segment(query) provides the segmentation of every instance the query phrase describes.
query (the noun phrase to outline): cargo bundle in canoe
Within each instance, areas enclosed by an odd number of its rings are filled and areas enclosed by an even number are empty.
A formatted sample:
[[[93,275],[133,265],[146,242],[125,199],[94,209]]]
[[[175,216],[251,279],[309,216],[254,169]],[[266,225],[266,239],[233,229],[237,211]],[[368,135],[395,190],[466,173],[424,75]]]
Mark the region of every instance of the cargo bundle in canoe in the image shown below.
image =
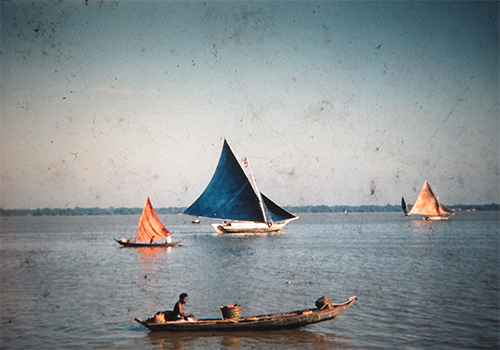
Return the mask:
[[[326,297],[321,298],[316,302],[317,308],[300,310],[289,312],[248,317],[230,318],[210,319],[188,320],[183,319],[174,321],[157,322],[155,318],[151,318],[147,320],[142,320],[138,318],[134,318],[134,320],[152,331],[169,331],[174,332],[197,331],[258,331],[288,329],[301,327],[310,324],[331,320],[338,316],[350,306],[358,299],[356,296],[351,296],[348,301],[338,304],[334,304]]]

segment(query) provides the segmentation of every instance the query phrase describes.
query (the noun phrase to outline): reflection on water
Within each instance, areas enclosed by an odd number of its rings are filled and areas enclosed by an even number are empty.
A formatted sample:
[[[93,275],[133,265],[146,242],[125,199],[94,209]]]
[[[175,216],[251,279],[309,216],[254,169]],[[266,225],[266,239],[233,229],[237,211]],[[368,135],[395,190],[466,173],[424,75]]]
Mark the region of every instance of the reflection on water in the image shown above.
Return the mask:
[[[413,219],[409,219],[409,228],[416,233],[432,233],[439,229],[441,231],[449,229],[446,225],[453,225],[453,222],[451,220],[447,221],[428,221]]]
[[[172,247],[158,248],[142,247],[132,248],[121,247],[120,249],[136,249],[140,258],[146,260],[146,262],[149,262],[154,263],[154,260],[157,259],[166,253],[170,253],[172,249]]]
[[[1,218],[0,251],[0,349],[29,349],[35,344],[40,349],[71,348],[96,349],[160,349],[164,348],[195,349],[223,348],[238,349],[432,348],[447,349],[499,348],[499,332],[500,254],[498,213],[458,213],[447,222],[426,222],[405,217],[400,213],[303,214],[300,219],[287,225],[286,234],[249,236],[215,235],[209,224],[192,225],[189,218],[173,215],[161,217],[176,239],[182,240],[182,246],[167,248],[122,248],[112,238],[133,235],[139,216]],[[310,308],[319,297],[326,295],[335,302],[342,302],[355,294],[360,299],[336,319],[295,330],[252,333],[182,334],[152,333],[132,320],[132,316],[145,318],[161,310],[171,309],[182,291],[190,294],[185,310],[202,318],[220,318],[220,305],[242,304],[242,316],[265,314]]]
[[[155,348],[166,348],[181,349],[212,348],[216,349],[225,348],[231,349],[250,348],[257,348],[262,349],[271,348],[294,349],[351,349],[355,348],[344,339],[333,336],[316,334],[311,332],[298,329],[300,330],[287,330],[268,332],[197,332],[183,333],[153,332],[149,333],[146,337]]]

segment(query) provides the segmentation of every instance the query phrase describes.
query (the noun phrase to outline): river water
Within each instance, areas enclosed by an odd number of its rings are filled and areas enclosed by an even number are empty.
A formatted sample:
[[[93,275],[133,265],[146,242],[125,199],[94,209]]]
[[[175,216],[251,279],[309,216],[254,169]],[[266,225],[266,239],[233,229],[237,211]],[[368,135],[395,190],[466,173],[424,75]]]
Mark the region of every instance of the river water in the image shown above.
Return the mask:
[[[167,249],[121,248],[112,238],[133,238],[139,216],[21,217],[2,217],[0,238],[1,286],[0,349],[379,349],[499,349],[500,243],[499,212],[458,212],[449,222],[425,222],[396,213],[302,214],[300,219],[289,224],[283,234],[248,236],[214,235],[208,219],[203,219],[199,225],[191,224],[191,217],[179,215],[159,215],[162,221],[182,246]],[[346,301],[353,294],[360,299],[335,320],[304,327],[298,330],[251,333],[204,333],[188,334],[152,333],[132,320],[133,316],[145,318],[160,310],[171,309],[182,291],[190,295],[184,310],[200,318],[221,317],[219,306],[235,303],[242,305],[242,315],[264,314],[313,307],[315,300],[324,295],[336,302]]]

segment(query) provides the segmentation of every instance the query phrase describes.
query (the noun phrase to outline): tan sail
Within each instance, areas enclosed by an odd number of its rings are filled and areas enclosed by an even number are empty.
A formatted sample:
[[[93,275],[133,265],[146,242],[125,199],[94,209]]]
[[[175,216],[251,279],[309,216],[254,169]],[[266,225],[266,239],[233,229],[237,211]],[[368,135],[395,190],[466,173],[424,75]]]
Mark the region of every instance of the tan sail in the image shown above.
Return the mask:
[[[137,230],[136,241],[143,242],[148,242],[152,239],[164,238],[172,235],[163,225],[157,216],[151,204],[149,197],[147,197],[146,203],[140,218]]]
[[[451,210],[442,205],[439,201],[438,197],[435,195],[427,181],[425,181],[419,195],[416,200],[408,214],[409,215],[415,214],[420,215],[443,216],[448,216],[454,214]]]

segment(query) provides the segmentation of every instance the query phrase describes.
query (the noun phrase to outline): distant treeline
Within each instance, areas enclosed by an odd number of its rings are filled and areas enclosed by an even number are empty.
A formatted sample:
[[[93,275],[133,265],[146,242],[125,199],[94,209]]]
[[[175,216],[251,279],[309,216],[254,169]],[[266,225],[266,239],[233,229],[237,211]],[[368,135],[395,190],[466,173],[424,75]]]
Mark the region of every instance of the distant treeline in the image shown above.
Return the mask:
[[[95,215],[136,215],[141,214],[143,208],[124,208],[126,207],[116,208],[111,207],[109,208],[78,208],[54,209],[50,208],[36,209],[6,209],[0,208],[0,216],[72,216]],[[328,206],[324,205],[318,206],[284,206],[287,210],[293,213],[324,213],[353,212],[393,212],[402,211],[401,206],[388,204],[384,206],[371,205],[353,206]],[[448,207],[456,211],[463,210],[492,211],[500,211],[500,205],[492,203],[484,205],[457,205]],[[183,207],[170,207],[166,208],[154,208],[158,214],[178,214],[183,212],[187,208]]]
[[[388,204],[384,206],[372,205],[350,206],[345,205],[335,206],[327,206],[323,205],[319,206],[297,206],[299,207],[290,206],[284,207],[289,211],[293,213],[324,213],[353,212],[395,212],[402,211],[401,205],[392,205]],[[479,205],[463,205],[461,204],[453,206],[447,206],[448,208],[456,211],[463,210],[493,211],[500,211],[500,205],[492,203],[493,204]]]
[[[13,209],[9,210],[0,208],[0,215],[3,216],[73,216],[96,215],[128,215],[141,214],[143,209],[144,208],[124,208],[126,207],[116,208],[112,207],[108,208],[100,208],[96,207],[92,208],[83,208],[77,207],[75,208],[69,208],[61,209],[57,208],[19,209]],[[170,207],[168,208],[155,208],[156,214],[177,214],[182,212],[187,208],[177,207]]]

